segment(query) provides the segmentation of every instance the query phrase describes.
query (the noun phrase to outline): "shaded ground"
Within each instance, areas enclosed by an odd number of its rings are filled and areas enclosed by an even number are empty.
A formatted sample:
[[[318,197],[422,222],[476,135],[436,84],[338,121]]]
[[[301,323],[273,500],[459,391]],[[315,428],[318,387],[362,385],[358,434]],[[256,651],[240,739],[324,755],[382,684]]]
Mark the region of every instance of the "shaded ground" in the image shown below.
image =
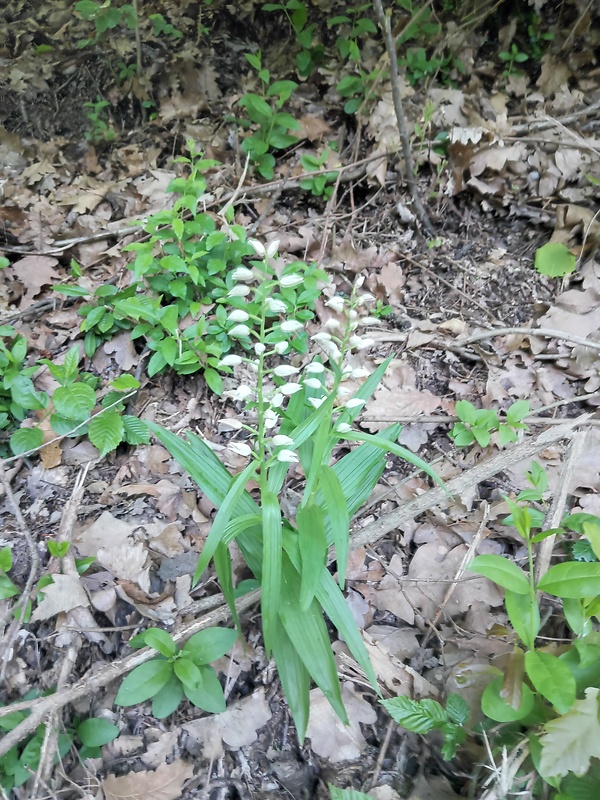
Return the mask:
[[[411,221],[409,196],[399,179],[397,125],[385,77],[378,82],[361,118],[345,112],[336,86],[341,76],[359,69],[341,58],[322,18],[343,11],[331,2],[311,9],[324,47],[323,60],[285,106],[301,124],[298,145],[279,155],[272,187],[251,170],[235,204],[236,221],[260,239],[279,238],[283,258],[315,260],[331,274],[337,292],[348,293],[357,274],[388,313],[371,333],[377,343],[356,362],[371,368],[393,353],[391,368],[363,415],[363,429],[374,432],[397,420],[406,424],[400,440],[448,480],[494,452],[494,447],[457,449],[449,438],[457,399],[504,410],[518,399],[528,399],[532,412],[529,433],[598,406],[598,353],[573,342],[573,335],[599,341],[600,272],[597,260],[598,101],[598,17],[591,5],[544,3],[543,17],[523,19],[502,4],[450,15],[433,3],[438,33],[424,44],[431,61],[438,52],[450,61],[405,90],[421,188],[439,237],[427,244]],[[127,226],[172,204],[164,190],[184,166],[172,163],[190,139],[220,164],[207,177],[215,211],[237,186],[244,166],[237,100],[258,85],[243,53],[258,51],[276,78],[296,79],[293,36],[285,19],[254,4],[145,3],[138,34],[120,23],[99,42],[79,47],[95,28],[66,4],[9,2],[0,35],[0,160],[3,173],[0,240],[11,265],[1,273],[0,318],[28,336],[33,357],[59,358],[80,337],[79,301],[52,293],[52,287],[72,282],[72,258],[81,266],[86,288],[130,282],[123,245],[139,239]],[[487,758],[475,738],[450,764],[441,759],[438,740],[415,737],[391,725],[339,642],[335,642],[352,727],[345,730],[315,689],[309,741],[300,748],[273,667],[264,657],[257,606],[243,616],[247,645],[219,663],[229,707],[221,717],[206,717],[188,703],[162,722],[152,718],[149,704],[125,709],[113,706],[116,684],[80,699],[63,713],[66,727],[77,716],[100,715],[117,723],[122,733],[97,758],[79,765],[71,752],[37,796],[75,796],[73,784],[94,797],[155,797],[159,786],[172,782],[174,798],[329,797],[326,784],[376,791],[374,797],[449,798],[477,791],[476,766]],[[90,529],[109,554],[83,578],[97,632],[80,631],[70,681],[127,652],[130,634],[150,623],[174,630],[203,613],[199,602],[219,593],[213,576],[191,591],[191,576],[215,509],[159,443],[120,448],[101,461],[86,437],[64,440],[51,463],[26,458],[7,463],[16,497],[40,547],[41,570],[59,570],[44,544],[56,535],[78,471],[89,464],[71,533],[80,555],[96,555]],[[485,579],[458,582],[452,598],[445,597],[478,531],[478,551],[524,556],[518,541],[498,519],[508,512],[502,494],[524,488],[526,464],[518,464],[352,553],[347,598],[372,650],[385,695],[462,691],[476,710],[487,670],[512,648],[510,638],[488,633],[506,622],[500,593]],[[130,413],[157,420],[176,432],[195,431],[214,443],[228,468],[237,473],[246,462],[223,448],[228,439],[217,422],[231,413],[231,403],[210,393],[201,375],[143,374],[143,351],[125,332],[81,364],[105,380],[127,371],[143,382]],[[33,687],[45,691],[56,684],[54,665],[63,616],[32,623],[4,662],[3,703],[15,702]],[[429,485],[405,463],[392,458],[371,502],[354,525],[359,530],[424,492]],[[328,202],[292,185],[302,154],[320,155],[335,142],[339,165],[358,165],[355,178],[341,181]],[[573,507],[600,514],[597,428],[593,429],[570,486]],[[577,272],[563,281],[538,274],[533,267],[534,252],[551,237],[579,253]],[[25,587],[31,561],[9,503],[3,503],[1,539],[13,547],[12,581]],[[377,35],[361,37],[361,70],[372,75],[384,56]],[[557,444],[540,454],[553,490],[561,481],[562,449]],[[497,57],[514,44],[530,54],[521,74]],[[139,575],[121,573],[122,546],[143,552]],[[159,14],[184,35],[152,34],[151,14]],[[95,125],[84,104],[107,100]],[[518,329],[471,342],[469,337],[485,329]],[[435,152],[435,137],[444,131],[451,138],[447,150]],[[331,316],[319,300],[314,331]],[[249,577],[234,548],[235,580]],[[297,472],[289,478],[290,503],[301,477]],[[32,796],[24,785],[12,792],[18,799]],[[412,18],[398,16],[396,34]],[[565,335],[530,334],[535,327]],[[55,388],[41,374],[38,388]],[[380,152],[380,161],[361,161]]]

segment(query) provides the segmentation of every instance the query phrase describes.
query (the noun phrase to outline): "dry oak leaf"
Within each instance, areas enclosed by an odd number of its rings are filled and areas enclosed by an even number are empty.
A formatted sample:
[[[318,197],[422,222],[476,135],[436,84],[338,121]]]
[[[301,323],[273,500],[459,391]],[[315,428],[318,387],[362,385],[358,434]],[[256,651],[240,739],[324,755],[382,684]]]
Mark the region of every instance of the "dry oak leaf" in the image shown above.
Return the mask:
[[[21,301],[21,308],[27,307],[40,292],[41,288],[46,285],[50,285],[59,279],[59,277],[54,268],[58,264],[58,260],[52,257],[36,255],[30,255],[18,260],[11,266],[11,273],[25,286],[26,291]]]
[[[154,771],[131,773],[119,777],[110,773],[103,782],[102,786],[105,800],[179,800],[182,794],[184,784],[193,774],[193,766],[179,759],[169,764],[164,763]]]
[[[341,721],[320,689],[313,689],[310,694],[310,718],[307,730],[307,736],[311,741],[311,747],[315,753],[333,763],[355,760],[360,757],[366,745],[366,741],[360,729],[360,722],[371,724],[376,723],[377,715],[373,708],[361,695],[356,693],[351,684],[345,683],[342,687],[342,699],[348,715],[349,725],[347,726]]]
[[[53,583],[41,589],[45,597],[36,607],[31,618],[32,622],[48,619],[62,612],[66,612],[78,607],[87,607],[90,603],[87,595],[80,583],[77,575],[71,575],[53,574]]]
[[[542,749],[540,765],[540,773],[544,776],[553,777],[566,776],[569,771],[580,778],[589,770],[591,758],[600,758],[600,724],[598,719],[599,707],[598,700],[599,688],[590,687],[585,690],[585,699],[575,701],[571,709],[561,717],[547,722],[544,727],[545,732],[540,739]]]

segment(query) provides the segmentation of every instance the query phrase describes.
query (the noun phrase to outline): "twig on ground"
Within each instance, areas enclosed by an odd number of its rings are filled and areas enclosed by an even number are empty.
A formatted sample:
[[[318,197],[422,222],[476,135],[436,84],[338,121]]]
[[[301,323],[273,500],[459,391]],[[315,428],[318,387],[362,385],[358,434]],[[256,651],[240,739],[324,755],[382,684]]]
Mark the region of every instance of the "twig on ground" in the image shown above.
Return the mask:
[[[373,0],[373,5],[378,22],[383,34],[390,67],[390,78],[392,89],[392,94],[404,162],[404,178],[408,184],[417,217],[427,234],[434,236],[435,231],[421,198],[416,177],[409,135],[402,100],[396,49],[395,43],[391,28],[390,17],[384,12],[382,0]]]
[[[17,638],[26,613],[27,603],[37,577],[39,565],[39,555],[36,542],[21,512],[5,470],[5,461],[0,459],[0,480],[19,529],[25,540],[30,554],[30,562],[28,578],[19,599],[12,608],[9,608],[0,623],[0,628],[3,628],[11,614],[15,616],[0,644],[0,650],[2,654],[2,665],[0,669],[0,683],[6,679],[6,670],[12,656],[14,642]]]
[[[392,734],[396,726],[396,721],[392,718],[390,718],[386,730],[385,736],[380,748],[375,766],[370,780],[365,790],[368,791],[372,790],[376,785],[380,775],[384,760],[388,750]]]
[[[539,336],[546,338],[556,338],[577,345],[588,347],[593,350],[600,351],[600,342],[595,341],[559,330],[544,328],[532,328],[504,327],[506,328],[491,329],[479,332],[463,338],[463,336],[453,341],[454,344],[462,347],[483,340],[506,335],[516,335]]]
[[[568,495],[572,477],[582,452],[587,431],[578,431],[570,442],[558,483],[558,490],[554,496],[548,513],[544,520],[544,530],[558,528],[562,519]],[[556,538],[555,533],[542,540],[537,551],[534,572],[536,585],[549,568]]]

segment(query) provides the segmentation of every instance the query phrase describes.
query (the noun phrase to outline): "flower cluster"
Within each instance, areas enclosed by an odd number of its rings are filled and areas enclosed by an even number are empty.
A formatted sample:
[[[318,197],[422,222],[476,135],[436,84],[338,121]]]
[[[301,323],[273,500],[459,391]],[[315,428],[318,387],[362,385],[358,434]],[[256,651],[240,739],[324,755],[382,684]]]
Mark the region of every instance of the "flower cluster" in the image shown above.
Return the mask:
[[[325,357],[315,357],[303,367],[293,364],[303,349],[298,344],[300,334],[306,338],[305,321],[297,318],[297,289],[306,283],[306,265],[302,263],[287,266],[279,276],[273,263],[280,243],[273,240],[265,246],[257,240],[248,241],[261,261],[253,262],[253,269],[239,267],[231,273],[232,284],[224,301],[228,307],[227,320],[229,337],[238,339],[246,350],[246,355],[228,354],[219,362],[218,368],[226,370],[244,365],[246,371],[256,377],[223,394],[245,406],[244,420],[229,417],[220,421],[221,431],[249,433],[249,441],[256,440],[255,448],[244,441],[231,441],[227,447],[238,455],[255,458],[266,465],[271,459],[293,464],[298,460],[291,437],[278,433],[282,410],[288,399],[299,392],[304,392],[305,402],[314,409],[319,408],[329,397],[334,396],[332,413],[342,417],[335,429],[340,434],[350,432],[351,426],[343,417],[344,412],[361,408],[366,401],[349,397],[353,392],[343,384],[349,380],[359,381],[369,377],[369,371],[348,361],[352,353],[371,347],[375,341],[357,333],[358,327],[379,323],[375,318],[360,316],[359,309],[375,301],[373,295],[357,293],[363,281],[357,280],[350,299],[332,295],[325,304],[335,315],[325,323],[323,330],[311,337],[312,342],[320,347]],[[272,364],[278,356],[292,354],[291,363]]]

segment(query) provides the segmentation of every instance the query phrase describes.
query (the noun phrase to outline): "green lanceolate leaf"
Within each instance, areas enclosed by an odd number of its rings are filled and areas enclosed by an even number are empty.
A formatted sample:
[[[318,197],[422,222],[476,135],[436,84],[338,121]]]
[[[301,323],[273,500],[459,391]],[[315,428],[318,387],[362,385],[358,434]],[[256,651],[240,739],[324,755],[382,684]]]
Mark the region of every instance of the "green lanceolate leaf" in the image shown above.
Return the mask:
[[[302,743],[305,737],[309,717],[310,701],[310,675],[298,653],[287,634],[280,620],[278,620],[278,625],[273,634],[272,643],[273,656],[277,665],[278,672],[296,729],[299,741]]]
[[[244,491],[246,484],[256,473],[256,467],[255,463],[250,463],[233,481],[222,502],[213,522],[209,535],[205,543],[193,577],[193,584],[197,582],[213,556],[218,545],[221,542],[228,524]]]
[[[228,652],[234,645],[238,637],[237,631],[229,628],[211,627],[203,630],[193,635],[182,648],[182,652],[189,656],[198,665],[208,664],[220,658]]]
[[[282,524],[281,513],[277,496],[268,490],[262,490],[261,497],[263,512],[263,550],[262,573],[262,598],[261,602],[263,635],[267,656],[271,653],[273,633],[277,624],[281,586],[282,556]]]
[[[535,646],[535,641],[540,629],[541,623],[539,608],[537,602],[532,599],[531,594],[517,593],[507,589],[505,592],[505,603],[507,612],[511,623],[516,632],[528,649],[533,650]]]
[[[562,598],[580,598],[593,597],[600,594],[600,562],[585,563],[581,562],[565,562],[551,567],[537,585],[537,589]]]
[[[338,579],[341,589],[344,589],[348,558],[350,516],[346,500],[341,483],[335,472],[331,467],[324,465],[320,469],[318,483],[325,501],[326,519],[329,523],[329,527],[334,543],[337,562]]]
[[[182,657],[176,659],[173,663],[173,669],[174,673],[184,686],[184,690],[187,688],[193,691],[200,689],[202,685],[202,674],[199,668],[194,662],[186,653],[182,653]]]
[[[222,541],[217,546],[214,555],[214,563],[217,576],[222,592],[229,608],[235,625],[238,629],[241,627],[239,617],[235,603],[235,589],[233,583],[233,571],[231,555],[227,546]]]
[[[556,656],[540,651],[531,650],[525,654],[525,669],[531,682],[538,692],[546,698],[557,710],[561,714],[566,714],[571,708],[576,698],[576,682],[568,666]]]
[[[511,561],[506,558],[492,554],[488,554],[475,557],[466,567],[471,571],[483,575],[497,584],[518,594],[526,594],[530,593],[531,589],[529,581],[523,570]]]
[[[303,610],[307,610],[311,604],[321,579],[321,574],[326,564],[327,550],[327,543],[325,532],[323,511],[319,506],[311,505],[298,509],[296,521],[298,530],[298,539],[301,561],[301,573],[300,604]]]
[[[201,684],[196,690],[184,685],[183,690],[186,696],[195,706],[211,713],[220,713],[224,711],[226,707],[223,691],[215,671],[212,667],[204,665],[200,667],[201,679]]]
[[[99,747],[104,745],[115,739],[119,734],[119,728],[108,720],[101,718],[89,718],[80,723],[77,727],[77,735],[82,743],[88,747]]]
[[[183,691],[183,686],[175,674],[172,675],[168,682],[154,695],[152,703],[152,713],[155,718],[159,719],[163,719],[171,714],[176,710],[184,696]]]
[[[162,629],[158,628],[149,628],[141,634],[144,644],[156,650],[166,657],[173,656],[177,651],[177,646],[170,635]]]
[[[135,705],[141,703],[157,694],[169,680],[173,672],[172,664],[165,660],[155,659],[141,665],[133,670],[124,680],[120,687],[115,700],[115,704],[124,706]]]

